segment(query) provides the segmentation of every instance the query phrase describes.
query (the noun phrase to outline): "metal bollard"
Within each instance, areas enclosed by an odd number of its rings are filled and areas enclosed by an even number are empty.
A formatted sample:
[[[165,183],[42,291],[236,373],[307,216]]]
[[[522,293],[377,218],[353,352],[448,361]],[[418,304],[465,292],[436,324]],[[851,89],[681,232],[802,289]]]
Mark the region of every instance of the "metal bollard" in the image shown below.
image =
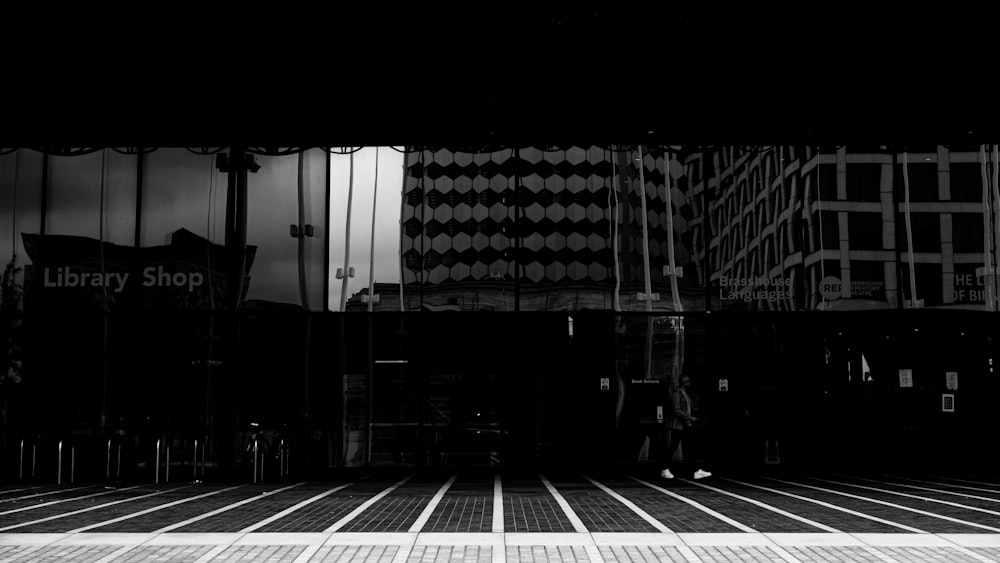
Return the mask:
[[[19,470],[19,480],[23,480],[24,460],[24,453],[25,441],[23,438],[20,442]]]
[[[290,450],[289,445],[285,443],[284,439],[281,439],[280,450],[279,464],[281,477],[286,477],[289,475],[290,461]]]
[[[121,475],[121,450],[122,446],[120,442],[117,445],[117,454],[116,471],[116,475],[119,479]]]
[[[198,440],[196,439],[194,440],[193,461],[192,465],[193,475],[193,480],[197,481],[198,474],[197,470],[198,450]]]
[[[107,449],[107,455],[106,476],[106,480],[110,480],[111,455],[112,440],[108,438]]]
[[[255,438],[253,446],[253,483],[256,484],[258,483],[258,448],[259,442]]]
[[[71,463],[70,480],[70,484],[73,484],[75,481],[75,446],[71,446]]]
[[[164,483],[169,483],[170,471],[170,447],[168,444],[166,447],[166,456],[165,479]]]
[[[285,448],[284,439],[282,438],[279,443],[279,477],[285,477],[285,468],[284,464],[285,452]]]
[[[63,442],[61,439],[58,443],[58,452],[57,475],[57,485],[61,485],[62,479],[62,450]]]
[[[161,440],[159,438],[156,443],[155,464],[155,484],[159,484],[160,455]]]
[[[33,480],[36,474],[37,458],[37,443],[32,445],[32,467],[31,476]]]

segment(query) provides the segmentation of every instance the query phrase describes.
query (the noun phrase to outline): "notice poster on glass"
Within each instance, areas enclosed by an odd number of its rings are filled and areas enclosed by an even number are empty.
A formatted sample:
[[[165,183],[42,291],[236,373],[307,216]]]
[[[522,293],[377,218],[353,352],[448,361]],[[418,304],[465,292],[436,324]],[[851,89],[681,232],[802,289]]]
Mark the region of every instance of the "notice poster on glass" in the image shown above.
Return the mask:
[[[901,388],[913,388],[913,380],[912,369],[899,369],[899,380]]]
[[[958,374],[957,372],[946,372],[946,389],[951,390],[957,390]]]
[[[955,398],[954,394],[942,394],[942,412],[955,412]]]

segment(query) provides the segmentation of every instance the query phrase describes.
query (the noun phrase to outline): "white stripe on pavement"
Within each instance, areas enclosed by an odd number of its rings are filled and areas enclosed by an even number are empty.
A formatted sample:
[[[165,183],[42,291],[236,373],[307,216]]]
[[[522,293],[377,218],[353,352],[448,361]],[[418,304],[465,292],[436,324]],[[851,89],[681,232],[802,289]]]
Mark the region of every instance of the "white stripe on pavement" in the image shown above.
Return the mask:
[[[566,515],[573,526],[575,531],[584,533],[589,532],[579,517],[565,499],[545,477],[539,473],[538,476],[541,480],[548,491],[555,499],[557,503]]]
[[[501,479],[498,472],[494,476],[493,514],[492,523],[492,532],[501,534],[504,530],[504,516],[503,512],[504,508],[503,503]]]
[[[24,511],[36,509],[61,503],[85,499],[110,494],[117,492],[138,488],[140,485],[96,493],[89,495],[51,501],[35,505],[0,512],[0,515],[6,515]],[[34,496],[43,496],[41,495],[31,495]],[[78,489],[87,487],[79,487]],[[53,493],[45,493],[46,495]]]
[[[314,496],[286,509],[247,527],[239,531],[239,533],[250,533],[284,517],[302,508],[327,496],[350,486],[355,483],[347,483]]]
[[[2,495],[36,489],[40,488],[40,486],[33,487],[28,487],[16,489],[12,489],[0,491],[0,495]],[[15,499],[2,499],[0,502],[5,502],[11,500]],[[58,490],[53,492],[59,492]],[[52,494],[51,492],[47,494]],[[19,498],[24,498],[23,496]]]
[[[679,479],[680,481],[695,485],[712,491],[726,495],[776,513],[786,517],[809,525],[827,532],[836,533],[842,533],[842,531],[775,507],[760,501],[721,489],[686,479]]]
[[[930,476],[939,479],[975,484],[980,485],[986,485],[996,487],[1000,487],[1000,484],[992,482],[986,482],[973,480],[963,479],[942,476],[932,475]],[[988,489],[991,491],[1000,493],[1000,490],[996,489]]]
[[[660,532],[665,533],[674,533],[672,530],[643,510],[628,499],[608,487],[585,475],[584,478],[610,496],[614,498],[627,507]]]
[[[743,532],[759,534],[760,532],[741,523],[699,503],[673,492],[653,484],[634,477],[628,477],[644,485],[688,504],[738,529]]]
[[[974,495],[941,489],[938,489],[888,481],[884,481],[859,477],[845,476],[853,479],[875,483],[879,483],[935,492],[950,495],[996,503],[1000,503],[1000,499],[993,498]]]
[[[980,487],[975,487],[964,485],[959,485],[951,483],[945,483],[941,482],[916,479],[893,475],[888,474],[884,474],[881,476],[902,480],[918,482],[942,486],[946,486],[983,492],[1000,493],[1000,490],[982,488]]]
[[[412,525],[408,531],[411,533],[419,533],[429,519],[433,512],[457,477],[455,473],[437,492]]]
[[[197,500],[242,487],[246,485],[240,485],[214,491],[196,496],[171,502],[137,512],[125,515],[109,520],[68,531],[67,533],[79,533],[147,514],[177,505]]]
[[[169,525],[154,531],[153,533],[157,534],[171,531],[186,526],[190,524],[242,506],[305,484],[305,482],[300,482],[295,484],[258,495],[220,508],[171,525]]]
[[[401,486],[411,479],[412,475],[405,478],[379,493],[356,508],[351,512],[323,531],[329,533],[335,532],[394,490]]]
[[[915,533],[925,534],[929,532],[912,527],[842,507],[816,499],[814,499],[779,490],[752,484],[724,477],[720,477],[720,479],[730,481],[742,485],[761,489],[770,492],[791,497],[800,500],[812,503],[859,517],[902,529]]]
[[[835,490],[799,483],[787,481],[770,477],[762,477],[766,479],[776,481],[795,486],[800,486],[813,489],[883,505],[910,512],[916,513],[935,518],[983,529],[1000,532],[1000,528],[995,528],[946,516],[901,505],[880,500]]]
[[[960,508],[1000,516],[1000,512],[980,508],[943,500],[906,493],[873,487],[832,480],[818,478],[812,477],[813,480],[835,484],[839,484],[847,486],[880,492],[917,499],[927,502],[932,502]]]
[[[87,508],[30,521],[0,528],[0,532],[27,526],[38,523],[49,521],[92,511],[111,506],[117,505],[167,493],[188,488],[190,485],[156,492],[131,498],[124,499]]]

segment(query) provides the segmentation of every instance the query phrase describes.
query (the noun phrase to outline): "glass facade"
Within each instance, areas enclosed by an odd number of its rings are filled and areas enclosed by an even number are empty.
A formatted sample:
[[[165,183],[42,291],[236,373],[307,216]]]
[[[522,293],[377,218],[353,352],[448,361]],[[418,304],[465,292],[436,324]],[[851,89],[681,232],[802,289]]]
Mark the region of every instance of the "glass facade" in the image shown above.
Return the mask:
[[[691,376],[722,456],[750,460],[761,440],[815,431],[837,436],[822,412],[858,402],[886,439],[927,413],[948,372],[962,373],[963,389],[991,389],[992,316],[997,306],[997,147],[937,147],[905,151],[884,147],[590,146],[547,147],[298,149],[12,150],[0,154],[0,249],[9,249],[10,273],[3,286],[3,446],[8,457],[19,440],[73,439],[96,460],[107,437],[126,448],[125,466],[139,472],[157,438],[193,453],[196,439],[219,471],[247,471],[244,447],[251,428],[263,427],[272,443],[292,444],[310,469],[371,465],[526,464],[571,459],[603,464],[652,462],[663,454],[670,392],[682,376]],[[967,355],[935,362],[927,354],[945,345]],[[901,369],[911,369],[918,390],[911,393],[898,382]]]

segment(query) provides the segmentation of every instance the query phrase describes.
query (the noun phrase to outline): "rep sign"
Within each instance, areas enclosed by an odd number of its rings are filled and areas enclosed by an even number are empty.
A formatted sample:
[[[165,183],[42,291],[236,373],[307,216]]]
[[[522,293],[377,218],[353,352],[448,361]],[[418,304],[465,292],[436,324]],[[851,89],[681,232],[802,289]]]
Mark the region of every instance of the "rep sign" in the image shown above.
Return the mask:
[[[842,296],[843,285],[839,278],[832,276],[827,276],[820,281],[819,286],[819,291],[823,298],[829,301],[836,300]]]

